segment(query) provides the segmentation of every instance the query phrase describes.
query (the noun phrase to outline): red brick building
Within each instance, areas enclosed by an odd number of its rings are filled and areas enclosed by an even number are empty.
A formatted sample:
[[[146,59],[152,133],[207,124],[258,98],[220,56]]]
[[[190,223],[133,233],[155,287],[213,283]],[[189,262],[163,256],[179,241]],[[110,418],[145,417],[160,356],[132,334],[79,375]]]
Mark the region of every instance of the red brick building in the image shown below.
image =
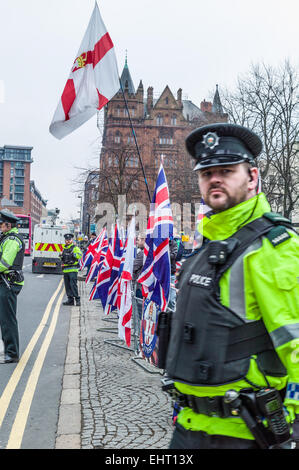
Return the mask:
[[[46,208],[47,202],[47,200],[43,199],[40,192],[37,188],[34,181],[32,179],[30,182],[30,211],[32,219],[32,225],[34,229],[35,224],[39,224],[44,213]]]
[[[31,208],[30,185],[30,168],[32,161],[31,155],[32,147],[10,146],[7,145],[0,149],[0,207],[3,208],[8,207],[13,213],[26,214],[30,213]]]
[[[31,163],[33,162],[31,155],[32,147],[12,146],[6,145],[0,149],[0,209],[6,208],[17,214],[22,214],[27,215],[31,213],[33,225],[40,222],[40,218],[42,214],[42,208],[46,206],[46,201],[42,198],[40,193],[37,189],[34,182],[30,180]]]
[[[223,111],[217,85],[213,103],[203,100],[199,108],[190,100],[183,99],[182,89],[177,90],[175,96],[167,85],[159,96],[154,95],[153,87],[148,87],[146,94],[141,80],[136,90],[126,61],[121,77],[121,81],[138,144],[151,196],[154,188],[161,158],[164,160],[164,167],[169,186],[171,203],[176,202],[181,205],[199,200],[197,178],[193,171],[193,161],[187,153],[185,147],[185,138],[193,129],[209,123],[220,122],[227,122],[228,116]],[[117,211],[117,194],[126,195],[127,203],[138,201],[149,205],[149,200],[143,176],[140,162],[123,95],[121,89],[106,106],[105,111],[102,147],[100,158],[99,187],[99,202],[111,202]]]

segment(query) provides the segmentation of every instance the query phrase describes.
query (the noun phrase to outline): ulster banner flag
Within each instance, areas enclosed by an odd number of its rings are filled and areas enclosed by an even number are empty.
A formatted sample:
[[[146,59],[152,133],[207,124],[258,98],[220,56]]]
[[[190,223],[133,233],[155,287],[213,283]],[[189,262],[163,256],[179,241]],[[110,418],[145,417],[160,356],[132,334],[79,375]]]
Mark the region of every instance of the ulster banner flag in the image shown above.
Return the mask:
[[[61,139],[79,127],[88,120],[110,100],[120,89],[119,77],[115,53],[114,46],[102,20],[97,3],[96,3],[86,32],[76,58],[73,64],[69,78],[65,86],[62,96],[55,113],[49,130],[56,138]]]

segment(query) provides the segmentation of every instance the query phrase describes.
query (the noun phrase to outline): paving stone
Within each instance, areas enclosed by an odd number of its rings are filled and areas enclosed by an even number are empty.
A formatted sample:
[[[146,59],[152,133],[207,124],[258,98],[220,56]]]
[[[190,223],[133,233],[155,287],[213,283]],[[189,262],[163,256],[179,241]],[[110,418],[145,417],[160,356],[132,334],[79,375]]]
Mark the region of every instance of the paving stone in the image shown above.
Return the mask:
[[[79,282],[81,301],[80,309],[73,308],[64,377],[56,446],[64,446],[81,445],[81,449],[137,449],[148,448],[163,449],[168,448],[173,430],[171,422],[172,411],[170,399],[161,389],[161,374],[157,374],[158,370],[149,364],[145,366],[156,374],[147,372],[131,359],[137,358],[133,352],[105,342],[109,339],[119,346],[123,344],[117,338],[117,317],[113,312],[108,317],[104,315],[99,301],[89,301],[90,284]],[[71,411],[72,406],[77,406],[76,410]],[[144,360],[137,362],[146,364]]]

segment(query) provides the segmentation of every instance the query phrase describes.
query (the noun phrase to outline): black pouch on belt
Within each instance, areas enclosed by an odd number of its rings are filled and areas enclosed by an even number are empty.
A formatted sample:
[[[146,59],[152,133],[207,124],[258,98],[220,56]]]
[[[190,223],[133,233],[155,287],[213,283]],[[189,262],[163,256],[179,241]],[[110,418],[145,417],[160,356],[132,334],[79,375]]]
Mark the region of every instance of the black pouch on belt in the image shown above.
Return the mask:
[[[159,314],[157,328],[157,335],[159,339],[158,348],[158,368],[165,369],[168,346],[170,337],[172,312],[168,310],[165,312],[160,312]]]

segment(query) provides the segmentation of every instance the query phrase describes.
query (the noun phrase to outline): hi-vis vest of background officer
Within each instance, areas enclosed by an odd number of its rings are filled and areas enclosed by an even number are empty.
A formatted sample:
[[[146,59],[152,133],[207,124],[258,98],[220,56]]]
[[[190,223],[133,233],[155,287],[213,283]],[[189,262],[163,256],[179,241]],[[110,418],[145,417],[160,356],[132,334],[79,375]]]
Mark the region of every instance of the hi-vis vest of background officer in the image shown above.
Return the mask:
[[[25,250],[25,245],[23,240],[21,236],[17,233],[13,232],[9,232],[9,233],[3,235],[0,239],[0,252],[2,252],[2,247],[7,240],[17,240],[19,243],[19,250],[16,256],[12,265],[7,268],[11,271],[19,271],[23,269],[24,256]]]
[[[248,371],[252,355],[256,355],[259,368],[267,375],[276,376],[286,376],[286,371],[275,350],[272,342],[262,320],[247,322],[235,312],[220,303],[220,294],[219,281],[224,272],[231,267],[238,257],[260,237],[283,226],[291,227],[290,221],[276,214],[268,213],[245,226],[231,237],[224,241],[210,241],[202,251],[184,262],[178,283],[179,293],[176,311],[173,315],[171,326],[171,335],[168,348],[166,368],[168,375],[176,381],[193,385],[220,385],[239,380],[245,377]]]

